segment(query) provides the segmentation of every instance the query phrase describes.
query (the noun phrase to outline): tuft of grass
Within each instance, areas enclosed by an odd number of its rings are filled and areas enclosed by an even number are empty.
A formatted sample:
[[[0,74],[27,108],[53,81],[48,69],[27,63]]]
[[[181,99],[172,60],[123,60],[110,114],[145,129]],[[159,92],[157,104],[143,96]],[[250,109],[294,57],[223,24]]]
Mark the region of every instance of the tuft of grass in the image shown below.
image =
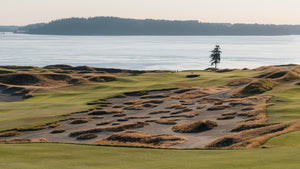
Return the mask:
[[[176,144],[183,143],[187,141],[187,139],[183,137],[168,135],[167,134],[161,135],[152,135],[145,133],[137,131],[125,131],[119,133],[113,134],[110,136],[104,139],[97,140],[95,143],[98,144],[110,144],[137,146],[148,146],[153,147],[151,146],[158,147],[168,147]]]
[[[209,130],[217,126],[217,123],[212,121],[206,120],[202,120],[198,121],[189,123],[178,124],[174,126],[173,126],[172,130],[176,132],[185,133],[193,133],[200,132],[204,131]]]
[[[75,119],[71,121],[70,124],[80,124],[87,123],[91,120],[87,119]]]
[[[224,116],[220,116],[216,119],[219,120],[226,120],[233,119],[237,116],[233,115],[228,115]]]
[[[106,132],[104,131],[112,132],[123,131],[129,129],[142,128],[147,125],[149,124],[145,122],[132,122],[134,123],[129,123],[117,125],[114,126],[104,127],[97,128],[84,130],[75,131],[70,133],[70,136],[77,136],[83,134],[91,133]]]
[[[96,134],[88,133],[87,134],[83,134],[78,136],[77,139],[82,140],[92,139],[97,137],[97,135]]]
[[[215,105],[211,107],[206,110],[210,111],[223,110],[228,108],[232,108],[232,106],[228,105]]]
[[[51,130],[51,134],[53,134],[62,133],[66,131],[66,129],[57,129],[52,131]]]
[[[16,131],[8,131],[6,132],[0,133],[0,137],[11,137],[20,135],[23,133]]]

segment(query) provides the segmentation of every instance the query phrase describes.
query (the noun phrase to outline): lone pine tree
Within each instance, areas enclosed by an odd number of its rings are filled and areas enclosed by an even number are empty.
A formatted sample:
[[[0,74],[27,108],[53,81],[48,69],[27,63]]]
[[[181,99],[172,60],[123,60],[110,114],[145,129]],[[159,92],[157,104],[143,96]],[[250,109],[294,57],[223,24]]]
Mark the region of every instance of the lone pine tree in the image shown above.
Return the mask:
[[[216,45],[214,49],[211,51],[209,52],[211,52],[210,59],[211,59],[210,61],[211,65],[215,65],[215,68],[217,68],[217,64],[220,63],[221,57],[221,49],[219,45]]]

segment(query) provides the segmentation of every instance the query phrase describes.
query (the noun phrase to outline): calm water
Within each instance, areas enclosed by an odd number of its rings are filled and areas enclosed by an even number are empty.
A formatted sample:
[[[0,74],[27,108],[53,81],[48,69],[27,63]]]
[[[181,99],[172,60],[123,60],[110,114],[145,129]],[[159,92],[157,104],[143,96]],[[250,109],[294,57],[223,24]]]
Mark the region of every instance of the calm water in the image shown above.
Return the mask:
[[[132,69],[157,70],[181,70],[204,69],[210,66],[208,57],[215,44],[220,44],[223,52],[221,60],[220,68],[253,68],[265,65],[270,65],[294,63],[300,64],[300,36],[59,36],[37,35],[9,34],[0,34],[0,65],[26,65],[43,66],[53,64],[85,65],[98,67]]]

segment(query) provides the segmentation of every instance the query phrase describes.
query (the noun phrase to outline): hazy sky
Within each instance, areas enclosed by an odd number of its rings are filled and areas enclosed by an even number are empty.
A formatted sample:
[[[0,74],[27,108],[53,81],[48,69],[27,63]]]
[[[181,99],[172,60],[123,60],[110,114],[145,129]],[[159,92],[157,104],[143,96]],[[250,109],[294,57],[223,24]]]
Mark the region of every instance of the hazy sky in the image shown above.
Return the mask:
[[[41,22],[48,22],[55,19],[71,17],[116,16],[120,17],[144,19],[145,18],[161,19],[180,20],[198,20],[204,22],[218,22],[241,23],[263,23],[268,24],[272,23],[277,24],[300,24],[300,0],[0,0],[0,25],[23,25]]]

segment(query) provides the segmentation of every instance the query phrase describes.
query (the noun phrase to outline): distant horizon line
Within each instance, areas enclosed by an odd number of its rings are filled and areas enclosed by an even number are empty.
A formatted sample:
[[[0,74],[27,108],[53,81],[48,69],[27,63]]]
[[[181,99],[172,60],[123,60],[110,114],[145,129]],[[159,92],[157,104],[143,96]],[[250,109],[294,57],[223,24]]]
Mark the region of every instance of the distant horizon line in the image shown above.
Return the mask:
[[[196,21],[200,23],[206,23],[223,24],[229,24],[233,25],[238,24],[251,24],[256,25],[254,24],[261,25],[283,25],[296,26],[300,25],[300,24],[281,24],[263,23],[258,23],[236,22],[237,23],[229,22],[212,22],[214,21],[208,22],[204,22],[200,20],[192,19],[161,19],[143,18],[144,19],[138,18],[121,17],[119,16],[91,16],[87,17],[65,17],[49,20],[51,21],[39,22],[31,23],[24,25],[20,25],[14,24],[4,25],[0,24],[0,26],[16,26],[20,27],[29,25],[36,24],[45,23],[45,24],[49,23],[53,21],[66,19],[75,18],[82,18],[86,19],[93,18],[101,17],[112,18],[129,19],[138,20],[146,20],[169,21]]]

